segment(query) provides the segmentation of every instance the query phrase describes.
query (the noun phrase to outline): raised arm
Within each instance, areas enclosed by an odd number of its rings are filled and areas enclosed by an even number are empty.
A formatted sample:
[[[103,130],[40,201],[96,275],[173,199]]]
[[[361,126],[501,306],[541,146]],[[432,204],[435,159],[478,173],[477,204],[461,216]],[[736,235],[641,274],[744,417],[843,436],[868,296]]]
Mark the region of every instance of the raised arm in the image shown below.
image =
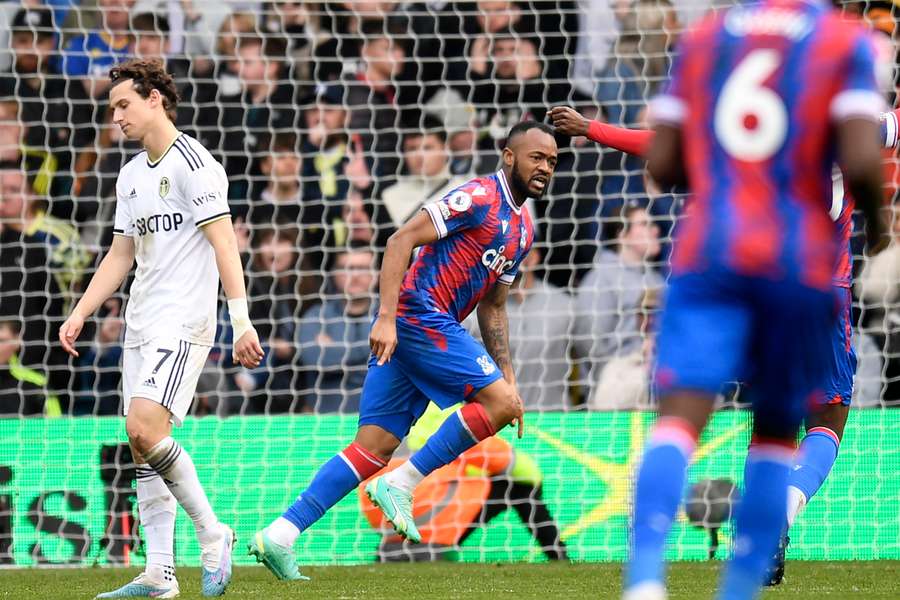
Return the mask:
[[[109,250],[102,260],[87,289],[73,310],[69,317],[59,329],[59,339],[65,351],[78,358],[78,353],[74,348],[74,343],[81,331],[85,320],[96,311],[98,307],[117,291],[133,266],[135,254],[135,247],[132,237],[117,234],[113,236],[113,240]]]
[[[378,316],[370,334],[370,346],[380,366],[389,361],[397,346],[396,325],[396,315],[402,281],[409,264],[411,253],[415,248],[436,241],[440,236],[430,216],[425,211],[421,211],[405,224],[388,239],[383,259],[379,285],[380,303]]]
[[[228,303],[229,315],[233,331],[233,359],[246,368],[254,368],[258,366],[264,355],[258,336],[250,320],[242,265],[235,236],[230,218],[220,218],[202,226],[202,231],[214,250],[219,274]]]
[[[587,119],[570,107],[561,106],[552,108],[549,114],[556,129],[561,133],[571,136],[585,136],[593,141],[614,149],[630,154],[645,157],[654,135],[653,131],[641,129],[631,129],[614,126],[594,120]]]

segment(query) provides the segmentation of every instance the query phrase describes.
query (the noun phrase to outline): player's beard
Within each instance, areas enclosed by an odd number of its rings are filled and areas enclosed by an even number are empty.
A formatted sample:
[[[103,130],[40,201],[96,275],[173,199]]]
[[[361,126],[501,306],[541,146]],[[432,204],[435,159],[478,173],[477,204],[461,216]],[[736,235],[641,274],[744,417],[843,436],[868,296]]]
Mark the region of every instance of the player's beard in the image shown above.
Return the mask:
[[[518,162],[514,161],[511,171],[510,185],[513,191],[518,193],[521,197],[528,198],[532,198],[536,200],[541,198],[548,187],[547,185],[538,193],[534,193],[530,190],[527,179],[526,181],[521,175],[518,168]]]

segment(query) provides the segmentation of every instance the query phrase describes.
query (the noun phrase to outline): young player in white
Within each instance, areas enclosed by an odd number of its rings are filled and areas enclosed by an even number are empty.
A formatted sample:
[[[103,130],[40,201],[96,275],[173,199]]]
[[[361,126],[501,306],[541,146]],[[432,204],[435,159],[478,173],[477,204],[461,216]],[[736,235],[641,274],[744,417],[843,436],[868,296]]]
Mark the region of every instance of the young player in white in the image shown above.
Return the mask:
[[[147,549],[147,568],[133,582],[97,598],[149,597],[174,598],[180,591],[174,572],[173,547],[176,501],[193,520],[201,550],[203,595],[221,596],[230,580],[233,531],[217,519],[200,484],[194,464],[186,451],[171,437],[172,423],[180,425],[192,402],[197,382],[213,341],[217,317],[218,279],[222,280],[234,332],[234,359],[247,367],[256,367],[264,354],[249,319],[242,267],[227,205],[227,179],[223,168],[197,141],[179,132],[172,121],[178,97],[174,82],[159,60],[135,60],[126,61],[111,70],[110,108],[115,122],[128,139],[140,140],[145,149],[122,168],[116,184],[117,202],[113,242],[87,289],[58,334],[62,345],[71,355],[78,356],[73,345],[87,319],[121,285],[136,259],[137,267],[125,314],[126,330],[123,364],[123,393],[127,435],[137,467],[138,506]]]

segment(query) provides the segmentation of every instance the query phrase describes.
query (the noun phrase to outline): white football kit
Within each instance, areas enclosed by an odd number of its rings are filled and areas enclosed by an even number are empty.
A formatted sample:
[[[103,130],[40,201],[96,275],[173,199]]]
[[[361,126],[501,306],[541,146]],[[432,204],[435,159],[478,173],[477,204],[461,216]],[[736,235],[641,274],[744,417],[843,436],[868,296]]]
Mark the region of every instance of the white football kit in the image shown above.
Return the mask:
[[[114,234],[132,237],[135,247],[136,270],[125,312],[126,329],[123,362],[123,395],[126,416],[132,397],[143,397],[160,403],[170,411],[174,422],[179,425],[190,407],[198,380],[213,341],[216,327],[219,278],[214,249],[200,229],[203,225],[230,216],[227,200],[227,177],[222,166],[192,137],[181,133],[158,161],[151,163],[146,152],[140,153],[122,168],[116,183],[117,200]]]

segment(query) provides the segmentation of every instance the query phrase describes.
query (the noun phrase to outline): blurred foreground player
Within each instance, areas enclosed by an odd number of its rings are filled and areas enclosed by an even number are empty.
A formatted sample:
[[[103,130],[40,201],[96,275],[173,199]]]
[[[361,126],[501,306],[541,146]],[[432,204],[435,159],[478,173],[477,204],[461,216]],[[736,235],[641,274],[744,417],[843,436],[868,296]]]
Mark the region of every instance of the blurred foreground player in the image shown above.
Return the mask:
[[[875,80],[873,54],[865,30],[842,20],[829,6],[793,0],[773,1],[724,11],[707,19],[684,38],[668,92],[654,100],[650,110],[657,128],[648,153],[648,171],[663,186],[686,184],[693,195],[676,239],[672,261],[672,276],[661,321],[656,385],[660,396],[660,416],[649,441],[637,478],[631,557],[626,572],[625,599],[665,599],[663,559],[665,540],[680,501],[686,468],[722,383],[738,380],[748,382],[754,408],[754,433],[745,468],[745,494],[737,516],[734,552],[722,580],[719,599],[755,598],[784,526],[787,486],[799,427],[826,376],[838,302],[831,288],[840,235],[830,215],[832,165],[837,157],[850,190],[865,213],[867,241],[873,249],[885,242],[878,214],[881,181],[877,115],[882,103]]]
[[[372,353],[360,403],[359,428],[354,442],[320,468],[307,489],[278,519],[254,536],[248,550],[280,579],[301,579],[292,548],[298,536],[359,484],[382,469],[431,400],[444,409],[464,400],[464,406],[447,418],[418,452],[396,470],[370,481],[365,490],[371,501],[380,508],[399,534],[414,542],[421,540],[412,515],[412,491],[425,477],[503,427],[518,422],[520,438],[524,431],[523,410],[510,357],[506,305],[509,288],[534,239],[533,223],[525,205],[527,198],[539,198],[548,187],[557,162],[557,144],[548,125],[526,120],[511,128],[502,156],[502,168],[492,175],[473,179],[436,202],[429,203],[388,240],[380,280],[380,307],[369,337]],[[479,344],[460,324],[476,307],[484,345]],[[418,253],[408,270],[410,255],[418,247]]]
[[[787,510],[787,530],[791,527],[796,517],[821,487],[835,463],[849,413],[857,362],[852,336],[851,304],[852,258],[851,241],[855,203],[851,195],[845,193],[842,175],[838,169],[833,175],[833,189],[829,191],[832,203],[830,213],[840,233],[840,248],[832,284],[841,301],[838,321],[832,328],[832,351],[828,358],[828,377],[818,401],[804,421],[805,435],[799,446],[789,480]],[[570,136],[585,136],[594,141],[624,152],[644,156],[653,138],[653,132],[648,130],[628,129],[586,119],[572,108],[559,106],[551,109],[550,116],[557,131]],[[900,108],[880,115],[881,141],[885,149],[897,148],[900,135]],[[784,574],[785,551],[790,538],[784,534],[767,577],[767,585],[780,585]]]
[[[128,139],[140,141],[144,149],[123,167],[116,181],[116,208],[113,243],[79,302],[58,332],[63,349],[77,357],[74,344],[87,318],[118,289],[136,261],[137,267],[127,306],[123,361],[123,401],[128,439],[136,465],[138,509],[147,549],[147,567],[133,582],[97,598],[157,597],[174,599],[180,592],[174,569],[174,533],[176,504],[180,504],[193,522],[201,549],[201,590],[205,596],[222,596],[231,578],[231,555],[234,532],[218,520],[200,483],[192,457],[171,437],[173,421],[179,427],[188,411],[215,334],[220,276],[235,333],[234,358],[249,369],[257,366],[263,356],[258,337],[249,320],[242,266],[227,204],[227,177],[221,165],[194,139],[178,131],[173,122],[178,96],[174,82],[159,60],[132,59],[110,69],[110,105],[114,122]]]

